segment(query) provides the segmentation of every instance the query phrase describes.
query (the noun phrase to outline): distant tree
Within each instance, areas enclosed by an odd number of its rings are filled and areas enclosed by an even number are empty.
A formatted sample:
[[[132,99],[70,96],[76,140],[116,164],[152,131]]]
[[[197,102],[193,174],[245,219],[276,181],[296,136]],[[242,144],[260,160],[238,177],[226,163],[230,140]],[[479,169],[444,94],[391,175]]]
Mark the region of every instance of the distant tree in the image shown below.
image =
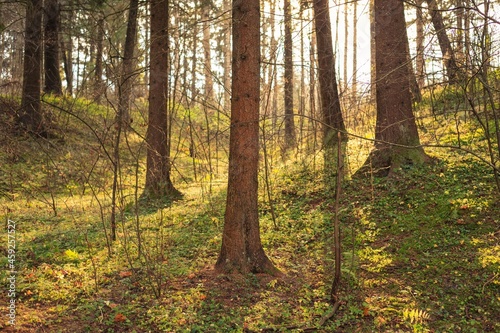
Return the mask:
[[[294,104],[293,99],[294,84],[293,79],[293,55],[292,32],[292,13],[290,0],[284,0],[284,93],[285,119],[285,150],[292,148],[295,144],[296,138],[293,111]]]
[[[138,22],[137,24],[139,0],[130,0],[129,11],[128,16],[126,37],[123,52],[123,58],[121,66],[121,72],[119,84],[118,120],[121,126],[129,127],[131,121],[130,114],[130,103],[132,95],[133,80],[136,74],[134,71],[134,54],[136,43]]]
[[[425,71],[424,48],[424,23],[422,7],[424,0],[417,0],[416,3],[416,72],[417,82],[419,89],[423,89],[425,82]]]
[[[259,110],[260,88],[260,5],[259,0],[233,0],[232,28],[233,34],[232,91],[230,141],[228,183],[226,208],[221,251],[215,266],[217,271],[224,272],[236,271],[241,273],[256,272],[278,273],[277,270],[266,255],[261,244],[258,214],[258,173],[259,151]]]
[[[423,163],[427,157],[424,151],[421,147],[415,119],[413,114],[409,82],[407,46],[408,41],[407,36],[403,2],[399,0],[374,0],[375,37],[376,103],[377,111],[375,137],[375,148],[364,165],[359,172],[364,172],[372,168],[381,176],[387,175],[393,170],[407,164],[416,164]]]
[[[331,25],[329,11],[328,0],[314,0],[314,18],[316,31],[318,71],[323,127],[323,144],[325,151],[325,167],[336,165],[334,156],[338,142],[338,131],[345,132],[345,126],[341,110],[336,79],[335,60],[333,49]],[[348,137],[342,135],[343,140]]]
[[[446,30],[441,12],[439,9],[435,0],[426,0],[431,16],[431,20],[438,39],[439,44],[442,54],[448,78],[451,83],[455,83],[458,78],[459,72],[459,68],[456,61],[456,57],[450,40],[446,32]]]
[[[58,95],[62,95],[62,86],[60,74],[60,53],[59,49],[60,41],[59,43],[60,20],[60,5],[58,0],[45,0],[45,27],[44,32],[45,36],[44,41],[44,65],[45,83],[44,92]]]
[[[101,97],[104,92],[105,88],[103,80],[103,69],[104,33],[104,18],[102,13],[98,13],[99,17],[97,21],[96,27],[97,31],[96,42],[95,63],[94,74],[95,74],[94,79],[93,96],[98,103],[101,99]]]
[[[45,134],[41,105],[41,64],[42,34],[42,0],[29,0],[26,4],[25,37],[23,73],[23,83],[21,107],[19,117],[19,121],[20,125],[30,132],[41,135]]]
[[[158,198],[163,196],[172,197],[176,197],[180,194],[174,187],[170,178],[170,147],[168,137],[168,121],[167,112],[168,90],[168,66],[169,46],[168,23],[169,25],[168,12],[169,0],[150,0],[151,15],[150,20],[151,27],[150,33],[151,37],[150,48],[150,79],[148,116],[148,125],[146,137],[147,151],[147,159],[145,193],[146,195]]]

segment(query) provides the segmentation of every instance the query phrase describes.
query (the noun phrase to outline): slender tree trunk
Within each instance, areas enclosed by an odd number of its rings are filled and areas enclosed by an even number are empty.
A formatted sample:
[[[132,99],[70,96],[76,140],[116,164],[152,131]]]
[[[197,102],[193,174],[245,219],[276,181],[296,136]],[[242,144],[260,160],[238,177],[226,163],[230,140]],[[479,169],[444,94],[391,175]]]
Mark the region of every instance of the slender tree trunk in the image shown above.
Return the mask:
[[[446,69],[448,78],[450,83],[455,83],[458,78],[459,72],[459,68],[456,62],[454,50],[453,50],[444,25],[442,15],[438,8],[435,0],[426,0],[431,15],[431,19],[432,23],[437,35],[440,47],[443,57],[444,64]]]
[[[103,53],[104,31],[104,19],[101,15],[97,22],[97,33],[95,61],[95,68],[94,98],[98,103],[101,99],[101,97],[104,92],[103,73]]]
[[[309,58],[310,58],[310,66],[309,79],[310,83],[309,90],[309,116],[313,121],[309,121],[312,127],[313,135],[312,146],[308,146],[309,150],[308,151],[314,153],[311,155],[315,155],[317,144],[318,135],[317,126],[318,122],[314,121],[317,117],[316,112],[316,78],[315,71],[317,64],[315,56],[316,52],[316,38],[314,28],[311,27],[310,41],[311,43]]]
[[[69,11],[67,14],[68,16],[65,20],[67,26],[66,29],[62,29],[66,32],[67,37],[62,36],[60,40],[61,44],[63,62],[66,85],[66,92],[71,96],[73,93],[73,56],[72,58],[73,43],[71,31],[72,31],[72,24],[74,16],[73,12]]]
[[[167,105],[168,97],[168,68],[169,44],[168,27],[169,23],[168,16],[169,3],[168,0],[150,0],[151,18],[150,69],[148,120],[148,127],[146,136],[147,150],[147,160],[145,194],[148,196],[157,198],[166,197],[175,198],[181,194],[174,188],[170,178],[170,172],[171,168],[169,154]]]
[[[229,111],[230,105],[230,95],[231,73],[231,11],[231,0],[223,0],[224,12],[227,12],[227,19],[223,21],[225,22],[224,39],[224,57],[223,66],[224,76],[223,80],[224,96],[224,109]]]
[[[41,57],[42,35],[42,0],[29,0],[26,5],[25,38],[23,76],[23,85],[21,107],[19,118],[19,124],[28,131],[38,135],[45,135],[45,130],[43,120],[41,105]]]
[[[349,82],[348,73],[348,66],[349,68],[348,59],[348,49],[349,27],[349,5],[350,1],[345,1],[344,6],[344,61],[343,72],[344,70],[343,81],[344,85],[343,86],[343,91],[347,92],[348,88],[348,80]]]
[[[117,122],[126,129],[131,124],[130,105],[132,96],[133,80],[136,74],[134,71],[134,54],[137,36],[137,28],[138,6],[139,0],[130,0],[126,37],[123,53],[123,58],[121,66],[121,74],[119,84],[119,96]]]
[[[369,0],[370,24],[370,83],[371,101],[375,102],[376,98],[376,76],[375,45],[375,13],[374,0]]]
[[[291,5],[290,0],[284,0],[284,63],[284,94],[285,116],[285,150],[287,150],[294,147],[296,139],[295,134],[295,130],[293,114],[293,109],[294,105],[293,100],[293,55],[292,32],[292,22]]]
[[[456,59],[461,66],[464,62],[464,15],[465,11],[464,6],[464,0],[456,0],[456,19],[457,23],[456,46]]]
[[[44,41],[45,43],[44,47],[45,59],[44,63],[45,69],[45,83],[44,92],[58,95],[62,95],[62,86],[60,74],[60,70],[59,49],[60,45],[59,41],[60,19],[60,5],[58,0],[45,0],[45,31],[44,29],[45,37]]]
[[[249,0],[243,1],[233,0],[233,49],[231,118],[229,164],[227,199],[221,251],[215,267],[219,272],[228,272],[237,271],[243,273],[251,272],[255,273],[262,272],[277,274],[277,270],[265,254],[261,244],[258,214],[258,171],[259,149],[259,110],[260,88],[260,11],[259,0]]]
[[[407,50],[406,51],[407,58],[408,74],[408,78],[409,82],[412,101],[416,102],[420,102],[422,98],[421,92],[419,86],[417,82],[417,78],[415,72],[413,68],[413,58],[412,60],[409,44],[407,41],[406,46]]]
[[[423,89],[425,82],[425,72],[424,49],[424,26],[423,13],[422,8],[423,0],[417,0],[416,7],[416,70],[417,82],[419,89]]]
[[[202,17],[203,23],[202,27],[203,31],[203,39],[202,41],[204,53],[204,62],[205,92],[205,96],[206,102],[210,105],[214,104],[215,100],[214,95],[214,87],[212,74],[211,55],[211,48],[210,43],[211,39],[210,26],[209,17],[210,19],[210,2],[204,1],[202,5],[203,6],[202,13]]]
[[[334,157],[335,147],[339,144],[337,133],[339,131],[345,133],[345,127],[340,105],[336,77],[334,55],[332,41],[332,36],[328,0],[314,0],[314,18],[316,30],[316,34],[318,61],[318,70],[320,94],[323,125],[323,144],[325,151],[325,156],[330,156],[325,158],[325,165],[335,165],[335,160],[330,161],[330,157]],[[342,136],[343,140],[347,139],[344,133]]]
[[[306,71],[305,48],[305,27],[304,23],[305,19],[304,14],[306,7],[303,3],[301,3],[300,14],[300,62],[301,66],[300,75],[300,84],[299,107],[299,130],[298,141],[299,149],[301,148],[303,141],[304,118],[306,107]]]
[[[426,161],[426,155],[421,147],[415,119],[413,114],[408,76],[407,55],[407,36],[403,2],[399,0],[374,0],[375,24],[376,68],[376,96],[377,112],[375,136],[376,142],[373,150],[361,171],[365,172],[374,168],[379,176],[387,175],[392,171],[406,164],[418,164]]]
[[[277,12],[276,9],[276,0],[271,0],[270,7],[270,15],[271,37],[271,43],[270,43],[272,55],[270,59],[272,63],[276,63],[277,59],[278,46],[278,42],[276,38],[276,28],[275,17]],[[269,80],[273,82],[272,92],[271,95],[272,104],[271,111],[272,123],[272,127],[275,131],[277,128],[278,106],[278,93],[277,74],[277,70],[276,66],[269,66],[273,68],[272,75]]]
[[[358,0],[355,0],[353,4],[353,40],[352,44],[353,52],[352,62],[353,60],[352,67],[352,92],[353,102],[356,102],[357,94],[357,19],[358,19],[357,15]]]

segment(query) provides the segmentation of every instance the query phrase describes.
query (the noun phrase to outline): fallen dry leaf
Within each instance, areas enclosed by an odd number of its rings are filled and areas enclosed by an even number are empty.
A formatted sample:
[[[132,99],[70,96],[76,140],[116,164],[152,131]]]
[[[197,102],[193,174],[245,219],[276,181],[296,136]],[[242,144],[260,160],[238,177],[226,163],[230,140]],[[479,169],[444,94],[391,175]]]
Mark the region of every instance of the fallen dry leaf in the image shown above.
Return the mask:
[[[114,319],[115,324],[116,323],[118,323],[126,321],[126,316],[120,313],[117,313]]]
[[[132,272],[130,271],[123,271],[119,273],[119,276],[122,278],[128,277],[132,276]]]

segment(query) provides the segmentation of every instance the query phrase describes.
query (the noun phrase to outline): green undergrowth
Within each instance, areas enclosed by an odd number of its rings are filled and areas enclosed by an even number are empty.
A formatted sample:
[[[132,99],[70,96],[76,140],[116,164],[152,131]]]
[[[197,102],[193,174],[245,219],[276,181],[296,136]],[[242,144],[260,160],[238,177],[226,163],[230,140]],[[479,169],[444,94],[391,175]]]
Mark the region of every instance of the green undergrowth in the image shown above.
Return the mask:
[[[260,189],[259,210],[263,244],[267,254],[284,275],[275,277],[259,274],[223,276],[212,271],[221,245],[225,197],[224,178],[200,190],[199,183],[176,181],[184,195],[181,200],[148,202],[134,192],[134,167],[132,155],[125,155],[123,202],[118,205],[117,241],[110,241],[109,218],[110,168],[88,130],[79,125],[75,134],[41,141],[25,137],[0,155],[2,165],[8,168],[0,177],[2,221],[16,221],[16,332],[299,332],[305,329],[320,332],[500,332],[500,202],[490,167],[459,151],[428,150],[436,161],[418,168],[409,167],[386,178],[344,179],[338,213],[342,236],[342,275],[340,289],[341,306],[336,314],[321,327],[318,322],[331,310],[329,296],[334,268],[333,247],[334,193],[323,182],[323,174],[309,161],[292,161],[281,167],[275,167],[269,174],[269,194],[263,184]],[[5,286],[10,272],[5,268],[0,271],[0,279]],[[6,332],[13,331],[3,317],[0,325]],[[8,265],[7,256],[1,256],[2,268]],[[140,140],[131,132],[132,143],[138,145]],[[4,310],[8,300],[3,296],[0,303]],[[0,248],[5,255],[7,250],[5,241]],[[88,172],[96,160],[93,174]]]

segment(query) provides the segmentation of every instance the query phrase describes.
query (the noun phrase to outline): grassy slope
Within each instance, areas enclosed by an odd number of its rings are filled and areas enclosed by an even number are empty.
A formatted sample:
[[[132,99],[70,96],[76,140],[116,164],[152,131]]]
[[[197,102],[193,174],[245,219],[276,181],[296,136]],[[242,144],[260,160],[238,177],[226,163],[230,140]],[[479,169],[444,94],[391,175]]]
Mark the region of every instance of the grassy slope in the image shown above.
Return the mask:
[[[332,228],[333,195],[324,189],[320,174],[298,162],[272,172],[277,220],[275,229],[268,203],[261,203],[262,240],[268,254],[285,275],[282,279],[265,276],[217,276],[211,271],[220,245],[224,205],[224,190],[214,190],[212,195],[201,194],[193,186],[181,188],[186,194],[185,199],[162,209],[151,205],[138,207],[145,256],[137,260],[136,222],[133,205],[126,205],[112,257],[108,257],[102,223],[108,221],[109,163],[96,157],[102,152],[89,130],[70,119],[67,126],[74,130],[62,140],[36,141],[27,137],[6,136],[1,148],[0,205],[4,219],[9,218],[17,222],[17,332],[240,332],[273,328],[314,327],[330,308],[327,297],[332,277]],[[341,289],[342,305],[337,315],[317,332],[500,332],[500,204],[489,169],[466,156],[455,153],[446,156],[438,163],[419,169],[410,169],[390,179],[355,180],[344,183],[341,207],[344,264]],[[0,278],[6,283],[7,269],[1,269]],[[7,299],[2,296],[0,304],[4,313]],[[12,332],[2,316],[1,327]],[[95,160],[99,160],[90,178],[89,171]],[[82,186],[82,179],[90,179],[86,187]],[[0,248],[6,254],[6,241]],[[2,266],[8,260],[2,256]],[[161,298],[154,297],[161,290]],[[97,196],[92,195],[91,184]]]

